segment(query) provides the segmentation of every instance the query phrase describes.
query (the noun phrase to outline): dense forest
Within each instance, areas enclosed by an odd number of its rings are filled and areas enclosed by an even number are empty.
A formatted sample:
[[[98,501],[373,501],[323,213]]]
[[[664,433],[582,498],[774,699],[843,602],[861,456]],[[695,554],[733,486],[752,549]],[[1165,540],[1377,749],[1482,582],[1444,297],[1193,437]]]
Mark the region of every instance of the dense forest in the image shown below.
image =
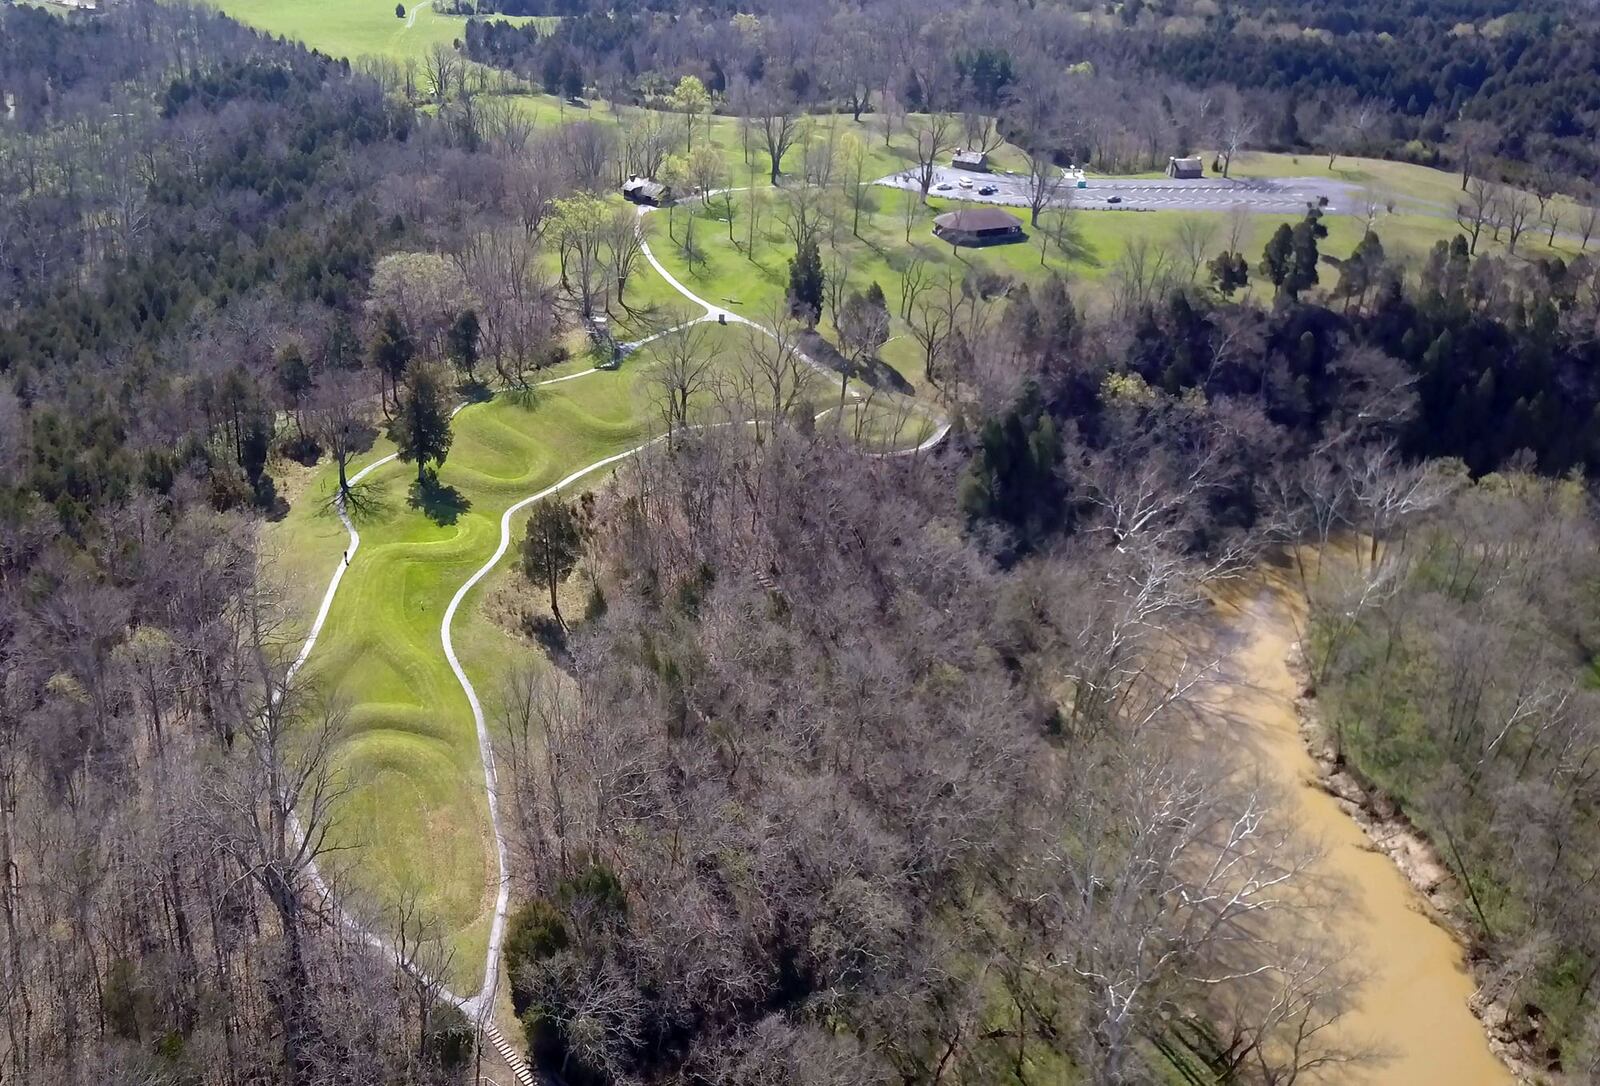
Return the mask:
[[[868,462],[824,436],[701,434],[637,463],[587,519],[590,613],[574,627],[565,677],[527,673],[508,700],[520,866],[536,896],[517,916],[507,964],[532,1047],[547,1068],[582,1081],[746,1080],[752,1067],[782,1068],[777,1081],[818,1083],[1066,1074],[1104,1083],[1149,1081],[1163,1064],[1208,1069],[1222,1081],[1285,1081],[1313,1067],[1329,1073],[1372,1054],[1308,1041],[1293,1066],[1269,1064],[1286,1028],[1320,1033],[1347,1010],[1360,978],[1331,966],[1308,930],[1294,937],[1310,959],[1271,966],[1288,980],[1288,1019],[1264,1018],[1246,991],[1205,973],[1241,949],[1181,945],[1185,900],[1216,900],[1172,870],[1145,884],[1156,826],[1100,837],[1101,821],[1178,801],[1158,765],[1185,774],[1197,819],[1236,818],[1267,797],[1233,790],[1182,740],[1193,704],[1161,637],[1202,611],[1202,584],[1241,571],[1278,540],[1325,547],[1351,531],[1411,552],[1476,465],[1512,464],[1522,524],[1563,540],[1526,569],[1550,607],[1568,585],[1592,591],[1580,553],[1593,521],[1581,486],[1539,479],[1589,465],[1594,395],[1572,379],[1595,319],[1593,297],[1569,298],[1534,331],[1524,309],[1551,290],[1546,270],[1508,287],[1503,267],[1443,245],[1420,283],[1406,285],[1367,245],[1375,288],[1362,300],[1287,300],[1269,311],[1167,283],[1143,298],[1127,290],[1125,320],[1083,313],[1059,278],[1036,289],[972,283],[957,294],[934,370],[973,414],[972,425],[937,464]],[[1559,990],[1537,1059],[1591,1067],[1593,926],[1581,905],[1527,922],[1523,903],[1552,902],[1589,868],[1550,839],[1519,861],[1481,949],[1507,958],[1488,988],[1507,1022]],[[1585,787],[1595,736],[1558,692],[1580,682],[1585,638],[1534,692],[1566,730],[1528,715],[1503,766],[1530,772],[1521,735]],[[1520,820],[1455,798],[1474,879],[1527,836]],[[1510,427],[1560,388],[1574,388],[1577,426]],[[1248,847],[1276,873],[1299,869],[1301,847],[1284,835]],[[1381,757],[1421,776],[1432,798],[1450,787],[1387,746]],[[1502,345],[1481,360],[1448,351],[1479,336]],[[1166,893],[1179,895],[1161,917],[1132,909]],[[1146,1036],[1160,1056],[1123,1048],[1127,1029]],[[1529,678],[1521,657],[1506,656],[1503,682]],[[1564,494],[1560,521],[1540,511],[1546,493]],[[1500,554],[1510,563],[1544,545],[1530,539]],[[1418,330],[1404,349],[1386,339],[1398,325]],[[1509,512],[1504,500],[1471,522]],[[1113,899],[1134,911],[1100,915]]]
[[[70,20],[30,6],[0,8],[0,91],[11,108],[0,121],[0,738],[0,943],[4,950],[2,1078],[17,1082],[429,1082],[459,1079],[472,1043],[466,1023],[343,926],[309,881],[320,826],[328,816],[324,756],[308,734],[337,727],[342,709],[290,681],[281,649],[282,587],[259,550],[257,521],[282,511],[272,476],[289,457],[350,456],[373,440],[368,405],[386,384],[368,365],[367,294],[382,255],[516,220],[508,181],[498,202],[462,196],[513,169],[486,133],[424,118],[339,62],[266,40],[205,8],[134,3],[96,19]],[[534,281],[524,281],[517,319],[503,319],[486,291],[485,324],[520,347],[501,370],[516,381],[525,359],[548,360]]]
[[[1496,149],[1509,158],[1528,162],[1543,154],[1560,153],[1587,175],[1596,169],[1592,148],[1597,100],[1591,69],[1600,30],[1577,5],[1474,3],[1442,5],[1275,5],[1231,3],[1198,34],[1148,34],[1148,64],[1195,85],[1225,84],[1283,92],[1289,105],[1329,93],[1379,104],[1393,114],[1387,131],[1373,132],[1373,147],[1391,147],[1412,139],[1435,145],[1443,142],[1449,126],[1459,121],[1491,124],[1500,139]],[[1288,19],[1314,33],[1286,35],[1275,32]],[[1291,127],[1276,136],[1288,144],[1300,134]]]
[[[553,94],[593,86],[606,98],[649,101],[685,75],[695,75],[738,112],[766,94],[787,94],[810,108],[859,108],[874,94],[880,108],[987,109],[1038,93],[1020,75],[1047,65],[1072,73],[1065,94],[1075,107],[1054,118],[1050,133],[1063,160],[1091,161],[1114,170],[1164,164],[1167,154],[1214,148],[1247,130],[1249,143],[1281,149],[1376,154],[1465,168],[1495,158],[1510,177],[1556,174],[1571,191],[1585,192],[1600,168],[1594,149],[1600,103],[1592,71],[1600,30],[1588,8],[1558,2],[1511,6],[1493,2],[1398,7],[1388,4],[1124,3],[1099,7],[969,8],[883,0],[860,7],[758,8],[737,19],[721,7],[593,9],[563,5],[528,12],[569,16],[554,30],[492,22],[468,24],[467,54],[538,80]],[[1029,140],[1027,103],[1020,100],[1006,124],[1007,136]]]

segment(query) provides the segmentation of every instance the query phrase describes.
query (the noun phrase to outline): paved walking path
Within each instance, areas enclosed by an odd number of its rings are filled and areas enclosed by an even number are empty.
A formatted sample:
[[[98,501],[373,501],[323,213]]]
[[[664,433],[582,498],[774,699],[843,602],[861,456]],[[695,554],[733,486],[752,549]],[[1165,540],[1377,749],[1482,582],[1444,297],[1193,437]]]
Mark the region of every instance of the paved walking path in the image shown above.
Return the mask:
[[[644,217],[656,208],[640,205],[638,229],[642,252],[653,269],[680,294],[706,311],[700,318],[641,341],[639,345],[692,324],[713,321],[737,324],[750,328],[772,339],[778,338],[773,330],[764,325],[725,308],[714,305],[692,292],[663,265],[652,251],[644,229]],[[935,428],[933,435],[914,448],[881,454],[885,456],[903,456],[917,453],[936,446],[949,433],[950,423],[934,415]],[[841,378],[840,372],[820,362],[791,345],[796,357],[821,375],[831,380]],[[859,394],[852,389],[848,391],[851,399],[859,400]],[[913,409],[927,417],[919,405]]]
[[[454,594],[443,616],[440,631],[441,644],[450,667],[467,698],[475,723],[500,876],[488,942],[483,985],[477,994],[464,1002],[463,1009],[486,1012],[494,989],[508,908],[509,880],[506,849],[499,818],[497,777],[492,742],[480,700],[455,651],[451,629],[456,613],[472,589],[495,569],[510,548],[512,519],[522,510],[561,491],[588,475],[634,456],[665,437],[657,437],[625,451],[604,458],[577,470],[554,484],[511,505],[501,515],[499,541],[495,551]]]
[[[506,847],[499,815],[497,777],[493,746],[480,700],[455,651],[452,632],[453,620],[469,593],[502,561],[510,546],[512,518],[523,509],[557,493],[588,476],[627,459],[665,439],[665,434],[576,470],[558,482],[511,505],[501,516],[499,541],[495,551],[452,596],[440,626],[441,645],[451,669],[466,696],[474,719],[499,875],[481,987],[470,995],[460,995],[440,983],[440,995],[478,1023],[484,1036],[512,1070],[520,1086],[532,1086],[533,1076],[493,1024],[493,1003],[509,902],[509,882]],[[286,685],[308,661],[323,628],[343,578],[356,556],[362,541],[340,494],[334,506],[350,542],[333,573],[308,634],[286,676]],[[651,264],[676,290],[706,311],[701,318],[623,346],[628,352],[691,324],[722,318],[773,335],[766,327],[704,301],[687,289],[658,262],[645,243],[643,251]],[[339,908],[340,921],[366,943],[392,956],[400,967],[411,968],[388,941]],[[919,453],[935,447],[949,433],[950,424],[941,421],[931,436],[912,448],[874,455],[894,457]],[[379,468],[397,459],[393,452],[368,464],[349,479],[353,487]],[[332,892],[314,863],[309,871],[313,885],[327,900],[333,900]],[[558,384],[601,372],[593,368],[539,383],[536,387]],[[814,367],[838,375],[797,351],[797,355]],[[304,834],[297,820],[291,826],[298,839]]]

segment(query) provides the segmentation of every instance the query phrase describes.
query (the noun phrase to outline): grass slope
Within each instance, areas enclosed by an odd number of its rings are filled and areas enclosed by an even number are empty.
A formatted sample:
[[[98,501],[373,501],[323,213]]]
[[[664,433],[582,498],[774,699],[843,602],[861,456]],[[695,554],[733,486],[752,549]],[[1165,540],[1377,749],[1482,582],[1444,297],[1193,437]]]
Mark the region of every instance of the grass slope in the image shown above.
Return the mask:
[[[454,445],[439,480],[459,493],[455,512],[440,524],[410,504],[414,470],[395,461],[368,476],[379,509],[358,523],[362,545],[341,587],[306,672],[311,680],[349,705],[350,725],[336,753],[336,766],[348,791],[339,804],[334,844],[355,850],[332,858],[358,897],[368,900],[367,916],[415,890],[428,917],[448,936],[456,955],[450,979],[465,992],[477,988],[495,876],[475,733],[469,707],[442,654],[438,626],[453,593],[494,550],[503,509],[587,464],[640,443],[648,428],[637,393],[642,357],[614,372],[598,373],[543,390],[526,406],[504,397],[466,407],[456,416]],[[319,469],[298,506],[270,531],[269,545],[279,553],[300,614],[309,615],[344,547],[343,531],[324,510],[335,474]],[[537,655],[482,618],[472,598],[457,619],[456,648],[492,714],[501,666]]]
[[[436,43],[448,45],[463,35],[467,17],[439,14],[430,6],[420,6],[422,0],[405,0],[406,18],[396,17],[394,0],[215,0],[215,6],[231,17],[269,33],[304,42],[308,46],[335,57],[381,56],[400,61],[424,58]],[[539,18],[494,16],[518,24]]]
[[[874,186],[857,235],[852,233],[852,213],[845,207],[836,226],[824,223],[819,243],[828,275],[845,272],[854,291],[876,280],[896,313],[907,268],[919,258],[937,279],[949,268],[959,274],[982,269],[1032,283],[1055,271],[1068,277],[1079,300],[1091,306],[1105,301],[1111,286],[1107,280],[1129,247],[1141,242],[1175,249],[1180,225],[1191,218],[1208,221],[1214,229],[1210,253],[1221,250],[1235,225],[1230,215],[1214,212],[1077,210],[1046,213],[1045,225],[1065,213],[1070,231],[1066,246],[1027,225],[1027,209],[1010,208],[1025,223],[1026,243],[958,251],[931,236],[932,217],[952,208],[976,205],[931,196],[926,208],[914,207],[909,232],[904,214],[915,194]],[[672,213],[652,213],[647,224],[654,253],[675,277],[708,300],[755,319],[768,319],[786,295],[792,244],[784,228],[785,191],[761,189],[733,194],[731,239],[723,200],[714,198],[709,209],[691,200]],[[1399,203],[1395,212],[1380,208],[1373,224],[1389,256],[1414,273],[1434,244],[1461,232],[1450,219]],[[1349,179],[1371,168],[1374,181],[1408,186],[1418,199],[1443,199],[1453,177],[1440,171],[1368,160],[1340,160],[1349,163]],[[1299,215],[1248,214],[1239,220],[1238,246],[1250,263],[1253,296],[1270,302],[1270,286],[1259,280],[1257,265],[1266,242],[1280,224],[1298,221]],[[920,352],[905,323],[896,314],[883,358],[916,387],[925,382]],[[1323,254],[1340,260],[1350,254],[1366,229],[1363,217],[1331,214],[1324,221],[1330,234],[1320,247]],[[1534,260],[1557,255],[1569,260],[1581,251],[1577,240],[1559,235],[1552,247],[1545,231],[1524,235],[1515,260]],[[1271,171],[1292,172],[1288,156],[1251,156],[1251,162]],[[1477,251],[1506,256],[1506,247],[1485,230]],[[1337,269],[1323,265],[1321,288],[1337,284]],[[826,308],[821,329],[829,338],[837,335]],[[748,229],[753,205],[758,211],[753,245]],[[693,244],[685,245],[691,216]]]
[[[958,251],[931,236],[932,217],[953,207],[974,206],[932,197],[927,208],[915,208],[908,242],[904,214],[915,194],[875,186],[857,238],[852,232],[848,209],[837,229],[824,228],[819,243],[828,275],[846,269],[851,290],[861,290],[875,280],[883,289],[894,317],[884,359],[920,390],[926,383],[919,348],[897,313],[903,280],[911,263],[920,258],[937,279],[948,269],[960,275],[979,268],[1028,282],[1058,271],[1076,283],[1075,290],[1091,302],[1101,297],[1103,281],[1130,243],[1141,238],[1154,244],[1172,241],[1186,212],[1070,211],[1073,236],[1067,251],[1029,227],[1026,243]],[[751,194],[737,194],[734,201],[733,241],[719,199],[707,210],[696,203],[677,209],[670,224],[665,211],[650,215],[647,222],[653,251],[670,272],[691,290],[717,304],[756,320],[767,320],[786,296],[792,246],[781,220],[783,193],[756,194],[760,209],[754,246],[747,241]],[[1241,243],[1246,253],[1258,254],[1276,225],[1298,217],[1262,215],[1250,217]],[[1334,218],[1325,250],[1345,256],[1359,239],[1359,224],[1349,218]],[[688,216],[694,215],[693,248],[684,249]],[[830,338],[837,335],[826,307],[821,331]],[[1212,215],[1221,234],[1226,216]],[[1026,209],[1011,209],[1026,222]]]
[[[438,480],[456,496],[427,513],[413,504],[414,468],[395,461],[376,469],[364,484],[374,509],[357,522],[362,545],[345,576],[306,671],[307,679],[348,707],[349,724],[334,757],[344,788],[331,843],[341,849],[324,862],[338,873],[359,914],[380,931],[393,904],[412,893],[455,953],[448,980],[461,993],[476,990],[485,949],[496,875],[475,730],[469,707],[443,656],[439,628],[448,600],[498,545],[500,516],[510,506],[586,465],[641,444],[661,429],[644,390],[652,348],[631,354],[620,370],[595,373],[541,389],[529,404],[505,396],[464,407],[454,419],[454,444]],[[268,528],[265,540],[299,623],[289,631],[298,644],[346,547],[346,534],[328,507],[337,473],[327,464],[287,487],[298,497],[288,516]],[[518,584],[516,547],[466,599],[453,625],[456,650],[494,729],[505,679],[515,668],[544,663],[533,642],[508,633],[485,612],[484,602],[507,591],[534,597],[538,591]],[[930,434],[933,423],[886,402],[850,406],[845,426],[874,447],[914,444]],[[754,331],[736,325],[708,330],[724,364],[735,360]],[[575,484],[571,495],[604,482],[603,472]],[[822,406],[832,402],[828,384],[820,381],[813,399]],[[355,467],[392,452],[382,440]],[[512,521],[513,542],[518,540],[530,509]]]

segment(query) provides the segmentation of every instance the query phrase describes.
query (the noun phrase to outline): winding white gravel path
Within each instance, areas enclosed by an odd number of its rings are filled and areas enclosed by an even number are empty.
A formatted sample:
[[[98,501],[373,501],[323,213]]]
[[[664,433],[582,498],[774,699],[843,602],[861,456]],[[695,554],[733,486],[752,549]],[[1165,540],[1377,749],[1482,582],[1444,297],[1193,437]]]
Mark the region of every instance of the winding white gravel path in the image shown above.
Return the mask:
[[[588,476],[627,459],[665,439],[662,435],[578,469],[554,484],[511,505],[500,516],[500,539],[494,552],[453,595],[441,621],[440,640],[447,661],[466,697],[474,719],[498,869],[497,889],[480,989],[465,997],[440,984],[440,995],[476,1020],[522,1081],[526,1068],[516,1066],[492,1021],[492,1007],[509,903],[509,882],[506,846],[499,815],[497,776],[492,740],[480,700],[455,651],[452,628],[455,617],[471,591],[503,560],[511,545],[511,522],[519,512]],[[342,579],[360,547],[360,534],[348,514],[342,494],[335,502],[336,512],[348,535],[349,546],[334,571],[307,636],[285,679],[292,679],[308,661],[328,617]],[[643,236],[641,208],[641,249],[654,270],[678,292],[706,311],[701,317],[623,346],[626,353],[694,324],[720,320],[749,327],[771,337],[774,333],[761,324],[710,303],[691,292],[658,261]],[[339,907],[340,921],[368,944],[394,957],[398,964],[404,965],[392,944]],[[942,421],[931,436],[913,448],[872,455],[883,458],[917,454],[933,448],[947,436],[951,424]],[[374,471],[398,458],[392,453],[367,465],[349,479],[354,486]],[[309,870],[313,885],[330,902],[335,898],[314,863]],[[559,384],[601,371],[592,369],[537,383],[537,387]],[[817,370],[836,378],[838,373],[797,351],[798,357]],[[297,819],[292,827],[298,839],[304,836]]]
[[[440,628],[441,645],[450,667],[467,698],[475,722],[499,869],[499,884],[488,943],[483,988],[467,1002],[475,1006],[489,998],[493,990],[504,933],[509,894],[506,847],[499,820],[497,776],[492,741],[480,700],[455,651],[451,627],[456,613],[473,588],[494,570],[511,546],[511,521],[520,511],[561,491],[586,476],[629,458],[664,439],[663,435],[579,469],[552,485],[513,504],[504,511],[500,520],[500,537],[496,550],[455,593],[445,611]]]
[[[714,305],[690,291],[661,263],[651,249],[644,227],[644,217],[656,208],[640,205],[638,229],[642,252],[653,269],[680,294],[705,310],[704,315],[688,324],[712,321],[741,325],[753,329],[770,338],[777,339],[776,334],[766,326],[730,310]],[[833,379],[839,378],[839,372],[819,362],[797,348],[793,348],[796,357],[823,376]],[[852,398],[859,398],[852,389],[850,393]]]
[[[306,664],[322,631],[343,578],[360,546],[360,534],[348,514],[343,494],[335,498],[335,511],[347,533],[348,545],[334,571],[305,640],[285,676],[285,687]],[[491,829],[496,842],[500,888],[490,934],[503,933],[506,902],[506,869],[504,843],[498,819],[493,774],[493,756],[476,696],[468,687],[468,695],[473,707],[489,793]],[[486,996],[491,992],[499,940],[491,942],[489,964],[484,985],[471,997],[462,997],[439,981],[440,995],[472,1017],[487,1006]],[[342,906],[336,906],[340,922],[369,945],[393,957],[400,966],[409,968],[391,943],[349,914]],[[391,453],[368,464],[348,479],[352,488],[374,471],[398,459],[398,453]],[[308,870],[313,885],[327,902],[337,901],[314,860]],[[536,387],[555,385],[601,372],[594,368],[536,383]],[[465,587],[453,601],[445,620],[445,637],[448,650],[448,623],[460,598],[465,594]],[[297,817],[291,816],[291,829],[298,841],[304,841],[304,831]],[[450,661],[459,679],[466,683],[451,653]],[[459,404],[451,411],[452,418],[468,404]],[[502,530],[502,548],[496,555],[503,554],[505,534]]]
[[[709,321],[723,321],[748,327],[770,338],[778,338],[773,330],[764,325],[725,308],[716,306],[695,294],[680,282],[659,260],[651,249],[644,227],[645,216],[658,208],[642,205],[638,209],[638,229],[642,252],[653,269],[680,294],[705,310],[704,316],[639,342],[638,346],[692,324]],[[949,422],[934,416],[937,423],[933,436],[913,448],[875,455],[882,456],[899,456],[912,455],[933,447],[946,437],[950,429]],[[840,372],[816,360],[797,348],[793,348],[796,356],[814,370],[830,380],[838,380]],[[860,400],[860,395],[853,389],[848,389],[851,400]]]
[[[343,495],[338,495],[335,501],[336,512],[348,535],[349,546],[331,579],[308,634],[296,658],[287,671],[285,682],[292,680],[309,658],[330,610],[336,593],[345,571],[360,545],[359,533],[347,514]],[[397,459],[398,453],[391,453],[363,467],[348,480],[350,486],[355,486],[376,469]],[[537,383],[534,387],[545,387],[593,375],[601,370],[592,368]],[[468,404],[462,403],[451,411],[452,418]]]

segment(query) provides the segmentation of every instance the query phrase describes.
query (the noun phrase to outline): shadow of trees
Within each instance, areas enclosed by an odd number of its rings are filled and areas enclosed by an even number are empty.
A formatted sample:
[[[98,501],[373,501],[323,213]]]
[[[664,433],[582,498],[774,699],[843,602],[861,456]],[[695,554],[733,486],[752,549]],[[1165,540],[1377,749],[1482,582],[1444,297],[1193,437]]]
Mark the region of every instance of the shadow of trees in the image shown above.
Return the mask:
[[[421,481],[413,481],[409,489],[408,506],[422,512],[428,519],[441,526],[454,525],[462,514],[471,509],[471,501],[457,488],[439,482],[436,474],[430,473]]]

